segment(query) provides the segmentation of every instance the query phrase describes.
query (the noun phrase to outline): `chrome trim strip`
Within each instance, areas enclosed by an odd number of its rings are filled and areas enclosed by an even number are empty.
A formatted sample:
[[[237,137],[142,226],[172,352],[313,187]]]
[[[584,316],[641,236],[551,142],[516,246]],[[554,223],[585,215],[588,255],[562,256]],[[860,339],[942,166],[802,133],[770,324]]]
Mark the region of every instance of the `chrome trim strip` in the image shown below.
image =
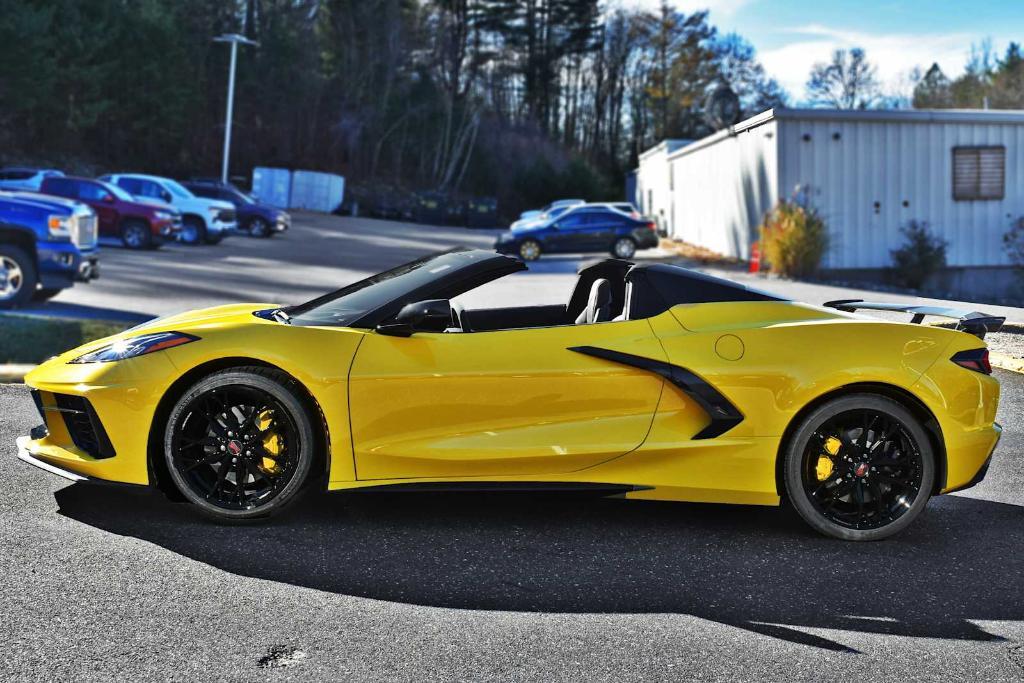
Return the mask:
[[[28,445],[31,440],[29,436],[21,436],[16,439],[18,451],[18,458],[23,461],[38,468],[71,481],[76,482],[88,481],[88,477],[57,467],[41,460],[33,456],[29,450]]]

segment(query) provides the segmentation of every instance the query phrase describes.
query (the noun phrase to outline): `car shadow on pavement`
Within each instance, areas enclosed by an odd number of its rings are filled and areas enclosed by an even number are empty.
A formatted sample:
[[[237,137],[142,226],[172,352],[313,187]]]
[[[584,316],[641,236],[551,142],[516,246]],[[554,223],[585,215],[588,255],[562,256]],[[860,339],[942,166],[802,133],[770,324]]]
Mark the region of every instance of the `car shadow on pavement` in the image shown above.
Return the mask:
[[[808,628],[948,639],[1001,640],[971,622],[982,620],[1024,620],[1024,507],[957,496],[939,497],[906,533],[882,543],[855,544],[818,537],[785,509],[604,500],[589,497],[513,494],[354,494],[310,495],[280,518],[259,525],[227,526],[206,521],[185,505],[170,503],[159,494],[74,484],[55,494],[62,515],[114,534],[138,538],[228,572],[352,596],[447,608],[569,613],[683,613],[799,643],[840,651],[854,651],[839,643],[798,629]]]

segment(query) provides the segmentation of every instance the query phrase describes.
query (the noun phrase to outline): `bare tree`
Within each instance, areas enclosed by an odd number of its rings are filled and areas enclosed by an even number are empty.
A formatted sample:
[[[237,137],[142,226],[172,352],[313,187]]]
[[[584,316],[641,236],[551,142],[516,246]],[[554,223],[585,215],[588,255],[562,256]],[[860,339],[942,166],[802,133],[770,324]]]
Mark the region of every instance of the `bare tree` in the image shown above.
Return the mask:
[[[813,67],[806,85],[810,101],[813,105],[831,107],[842,109],[867,109],[877,102],[880,94],[875,67],[868,62],[864,50],[860,48],[854,48],[848,51],[843,49],[834,50],[830,63],[817,63]]]

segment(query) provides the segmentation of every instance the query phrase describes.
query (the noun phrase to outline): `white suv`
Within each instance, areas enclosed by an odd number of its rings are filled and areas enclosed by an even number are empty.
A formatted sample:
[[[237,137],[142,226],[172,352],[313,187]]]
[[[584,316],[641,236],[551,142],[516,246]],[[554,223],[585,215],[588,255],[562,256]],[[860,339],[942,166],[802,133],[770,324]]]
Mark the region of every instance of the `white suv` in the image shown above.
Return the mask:
[[[198,197],[173,179],[141,174],[109,174],[99,178],[117,185],[136,197],[156,199],[169,204],[180,210],[182,217],[182,228],[178,237],[187,244],[209,243],[216,244],[230,231],[235,229],[237,222],[235,206],[225,201]]]

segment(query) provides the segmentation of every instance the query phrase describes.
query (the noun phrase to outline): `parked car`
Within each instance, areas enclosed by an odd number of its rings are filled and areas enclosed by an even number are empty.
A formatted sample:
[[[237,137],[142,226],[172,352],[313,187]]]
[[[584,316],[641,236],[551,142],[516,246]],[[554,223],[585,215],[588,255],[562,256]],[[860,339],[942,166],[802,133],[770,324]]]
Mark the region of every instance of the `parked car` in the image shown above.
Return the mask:
[[[182,183],[188,190],[199,197],[226,201],[235,206],[238,227],[255,237],[270,237],[279,232],[287,231],[291,224],[291,217],[287,212],[262,202],[243,192],[233,185],[214,181],[201,180]]]
[[[603,205],[614,210],[621,212],[633,218],[638,219],[642,218],[642,215],[636,207],[632,203],[626,202],[618,202],[614,203],[604,203]]]
[[[497,199],[493,197],[474,197],[467,202],[466,221],[467,226],[471,228],[493,228],[498,227],[498,206]]]
[[[42,169],[19,167],[7,167],[0,170],[0,189],[17,190],[39,190],[44,179],[50,177],[58,177],[64,175],[61,171],[54,169]]]
[[[609,252],[617,258],[630,259],[637,249],[657,247],[659,240],[654,222],[630,217],[620,212],[601,205],[586,205],[569,208],[564,214],[537,223],[527,228],[502,234],[497,239],[495,249],[500,253],[517,255],[526,261],[536,260],[543,253],[586,253]]]
[[[125,190],[113,184],[98,180],[65,176],[45,178],[40,192],[79,201],[90,206],[97,214],[99,236],[119,238],[127,248],[142,249],[159,247],[165,239],[175,239],[182,226],[181,212],[167,204],[154,200],[136,199]]]
[[[521,218],[510,226],[511,231],[520,231],[534,228],[539,225],[549,222],[568,212],[572,208],[586,204],[583,200],[560,200],[549,205],[540,211],[538,215],[525,219]]]
[[[232,230],[237,226],[235,206],[227,201],[198,197],[175,180],[163,177],[139,174],[109,174],[99,177],[100,180],[117,185],[137,198],[155,199],[169,204],[180,211],[182,215],[181,241],[187,244],[217,244]]]
[[[26,305],[31,299],[48,299],[77,282],[87,282],[99,276],[96,214],[88,207],[79,203],[35,193],[1,191],[0,196],[0,310]]]

